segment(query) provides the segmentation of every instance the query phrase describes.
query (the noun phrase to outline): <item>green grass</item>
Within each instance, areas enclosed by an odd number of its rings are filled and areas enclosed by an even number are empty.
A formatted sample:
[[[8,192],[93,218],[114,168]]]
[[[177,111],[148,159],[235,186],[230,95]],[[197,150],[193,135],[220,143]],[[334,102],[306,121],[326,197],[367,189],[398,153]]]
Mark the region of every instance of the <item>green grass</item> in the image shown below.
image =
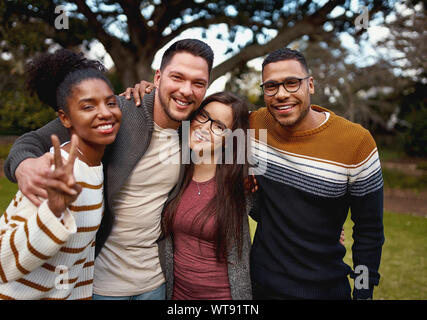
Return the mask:
[[[403,189],[408,189],[416,191],[419,191],[427,189],[427,174],[423,174],[423,175],[419,177],[411,175],[406,174],[399,170],[395,169],[382,168],[382,172],[384,181],[384,185],[386,188]]]
[[[379,286],[375,288],[374,295],[374,299],[427,299],[427,218],[395,213],[384,212],[384,220],[385,236],[386,240],[384,244],[380,269],[381,278]],[[6,178],[0,178],[0,215],[4,212],[17,190],[17,185],[9,182]],[[352,266],[351,252],[353,223],[349,217],[345,223],[344,227],[346,237],[345,244],[347,251],[344,260],[348,265]],[[253,235],[257,224],[251,220],[251,235]],[[354,281],[349,281],[352,285]]]
[[[399,300],[412,299],[410,300],[427,299],[427,218],[403,214],[384,212],[384,222],[385,242],[383,247],[382,256],[379,272],[381,277],[379,286],[374,289],[374,299]],[[347,251],[344,261],[351,266],[353,266],[351,257],[352,233],[353,223],[349,217],[344,225],[346,237],[345,244]]]
[[[414,300],[423,299],[427,299],[427,218],[395,213],[385,212],[384,217],[385,242],[383,247],[382,256],[379,272],[381,276],[380,282],[374,291],[374,299],[379,300],[404,300],[409,299]],[[345,234],[345,246],[347,250],[346,254],[344,258],[344,262],[353,267],[351,250],[352,242],[352,233],[353,223],[349,216],[344,224]],[[250,220],[251,234],[253,236],[256,226],[255,222]],[[353,279],[350,282],[353,287]]]
[[[15,195],[18,189],[17,184],[12,183],[4,177],[0,178],[0,214],[1,216]]]

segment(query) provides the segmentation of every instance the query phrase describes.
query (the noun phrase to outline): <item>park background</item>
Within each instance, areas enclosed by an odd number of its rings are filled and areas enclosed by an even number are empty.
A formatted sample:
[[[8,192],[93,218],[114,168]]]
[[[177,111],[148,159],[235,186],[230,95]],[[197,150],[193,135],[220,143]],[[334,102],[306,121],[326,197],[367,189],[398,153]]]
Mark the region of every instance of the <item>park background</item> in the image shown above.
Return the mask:
[[[202,1],[162,0],[145,1],[107,0],[45,1],[5,0],[0,3],[0,161],[1,169],[13,142],[21,134],[38,128],[56,117],[55,113],[27,92],[25,85],[25,63],[37,53],[62,47],[83,52],[89,57],[100,59],[109,69],[109,75],[117,94],[143,79],[151,81],[155,69],[159,67],[159,57],[174,40],[190,37],[204,40],[214,49],[215,58],[209,93],[225,89],[245,97],[253,110],[263,106],[263,97],[260,89],[262,60],[269,51],[285,46],[300,50],[305,55],[315,80],[316,92],[311,101],[369,129],[378,144],[385,186],[385,210],[384,215],[385,241],[380,269],[381,279],[373,299],[427,299],[427,72],[427,25],[425,1],[302,0],[284,1]],[[9,182],[0,169],[0,215],[5,210],[18,187]],[[352,224],[349,213],[345,226],[347,252],[344,261],[351,266]]]

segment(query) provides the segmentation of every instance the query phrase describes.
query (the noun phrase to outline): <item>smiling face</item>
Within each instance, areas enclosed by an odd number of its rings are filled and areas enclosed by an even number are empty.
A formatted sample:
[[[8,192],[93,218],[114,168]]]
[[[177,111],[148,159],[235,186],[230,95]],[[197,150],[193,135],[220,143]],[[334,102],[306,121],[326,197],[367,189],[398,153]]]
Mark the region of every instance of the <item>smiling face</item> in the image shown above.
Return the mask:
[[[111,144],[115,139],[119,129],[122,115],[113,92],[106,82],[100,79],[87,79],[73,86],[70,96],[67,99],[67,105],[68,111],[59,110],[58,114],[64,126],[68,128],[79,137],[79,148],[87,157],[91,157],[91,154],[103,151],[106,145]]]
[[[209,76],[208,65],[205,59],[186,52],[178,52],[172,58],[168,65],[162,70],[157,70],[154,79],[154,83],[157,88],[154,106],[154,119],[157,124],[164,128],[178,128],[182,121],[187,119],[193,111],[199,107],[205,95],[208,86]]]
[[[264,95],[265,104],[273,117],[282,126],[294,131],[305,130],[311,129],[313,125],[312,117],[308,116],[310,112],[314,112],[310,107],[310,95],[314,93],[314,88],[313,77],[301,81],[300,87],[296,92],[292,93],[287,92],[281,84],[277,93],[273,96]],[[307,72],[303,68],[301,64],[296,60],[292,59],[290,60],[284,60],[267,64],[264,68],[262,77],[263,83],[270,81],[280,82],[290,78],[304,78],[308,76]]]
[[[190,126],[190,148],[197,152],[203,150],[210,153],[210,157],[203,156],[204,159],[214,160],[214,150],[223,146],[224,139],[224,135],[218,135],[213,133],[211,129],[211,122],[210,120],[204,123],[201,123],[195,119],[192,119]],[[233,112],[230,106],[217,101],[214,101],[207,104],[201,111],[206,113],[211,119],[217,121],[212,126],[220,126],[225,129],[232,129],[233,121]]]

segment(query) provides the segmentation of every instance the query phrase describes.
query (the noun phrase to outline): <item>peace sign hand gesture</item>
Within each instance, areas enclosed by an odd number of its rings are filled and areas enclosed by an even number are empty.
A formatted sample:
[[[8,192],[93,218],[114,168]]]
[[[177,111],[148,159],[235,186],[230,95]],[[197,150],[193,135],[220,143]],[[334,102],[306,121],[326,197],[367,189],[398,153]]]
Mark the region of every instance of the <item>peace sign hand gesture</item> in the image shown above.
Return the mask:
[[[73,135],[71,139],[71,147],[68,159],[64,165],[60,149],[60,143],[58,137],[52,134],[51,139],[54,150],[54,156],[53,163],[55,167],[49,174],[47,181],[48,205],[51,211],[58,217],[62,214],[69,205],[76,200],[81,191],[81,186],[77,184],[73,173],[74,163],[77,156],[77,146],[78,140],[76,135]]]

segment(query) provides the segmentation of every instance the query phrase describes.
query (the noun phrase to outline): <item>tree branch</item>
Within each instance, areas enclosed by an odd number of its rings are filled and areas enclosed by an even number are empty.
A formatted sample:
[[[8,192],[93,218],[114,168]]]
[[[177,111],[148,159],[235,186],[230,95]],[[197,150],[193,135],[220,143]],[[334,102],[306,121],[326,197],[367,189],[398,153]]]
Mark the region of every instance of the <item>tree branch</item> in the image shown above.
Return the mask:
[[[306,34],[326,34],[327,32],[320,27],[327,21],[327,15],[338,5],[345,2],[345,0],[328,1],[323,7],[319,8],[316,12],[309,16],[304,17],[303,19],[295,23],[295,25],[288,30],[286,22],[278,32],[277,36],[266,44],[262,45],[255,43],[249,45],[240,50],[240,52],[234,56],[228,59],[213,69],[211,75],[211,81],[213,81],[227,72],[237,67],[242,63],[264,55],[274,50],[284,46]],[[292,17],[287,17],[288,21]]]
[[[156,6],[154,11],[152,15],[152,19],[157,33],[160,34],[164,31],[165,28],[169,26],[172,20],[176,18],[181,16],[181,11],[188,7],[188,1],[182,0],[172,0],[170,1],[162,1],[160,5]],[[192,4],[196,7],[197,7],[197,4]]]
[[[87,19],[89,25],[93,28],[95,33],[100,41],[105,47],[106,51],[110,51],[114,46],[116,49],[121,46],[125,46],[125,44],[117,38],[108,34],[104,29],[104,27],[102,23],[97,20],[96,14],[92,12],[92,11],[86,3],[85,0],[74,0],[74,3],[78,6],[79,12],[83,14]]]
[[[140,47],[146,40],[147,33],[148,31],[148,27],[144,18],[141,13],[139,3],[132,0],[122,0],[118,1],[124,12],[127,17],[128,34],[129,34],[130,41],[136,48]]]
[[[166,36],[162,37],[161,42],[161,46],[163,46],[186,30],[193,28],[209,28],[209,26],[224,23],[229,26],[238,26],[240,25],[244,27],[250,27],[257,26],[260,31],[263,27],[267,26],[263,23],[251,22],[250,26],[246,26],[241,24],[235,17],[226,16],[225,14],[220,16],[214,16],[210,18],[203,18],[197,19],[185,24],[183,24]]]

